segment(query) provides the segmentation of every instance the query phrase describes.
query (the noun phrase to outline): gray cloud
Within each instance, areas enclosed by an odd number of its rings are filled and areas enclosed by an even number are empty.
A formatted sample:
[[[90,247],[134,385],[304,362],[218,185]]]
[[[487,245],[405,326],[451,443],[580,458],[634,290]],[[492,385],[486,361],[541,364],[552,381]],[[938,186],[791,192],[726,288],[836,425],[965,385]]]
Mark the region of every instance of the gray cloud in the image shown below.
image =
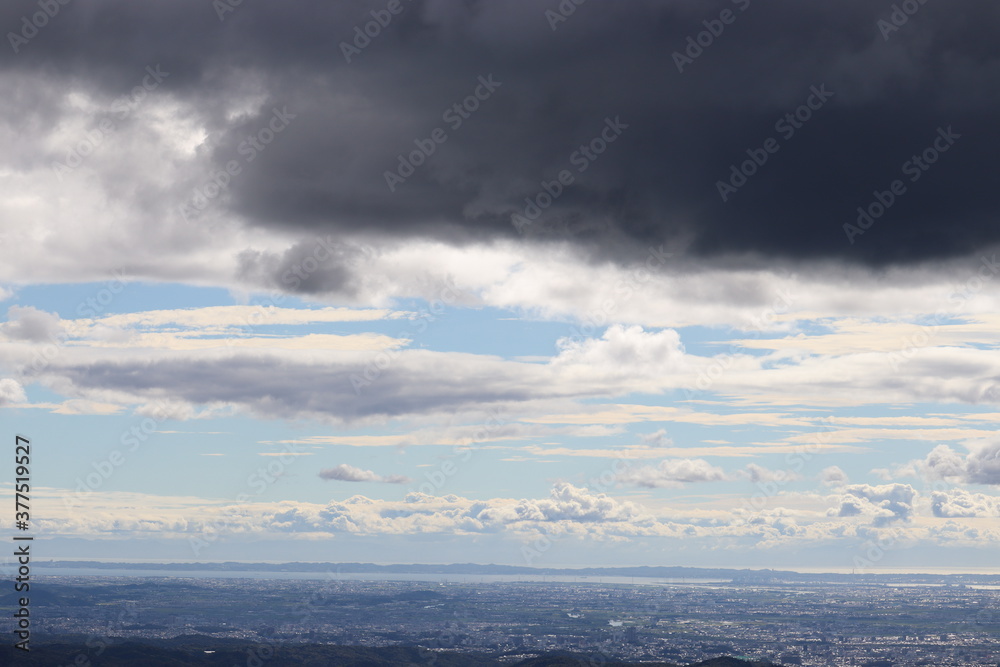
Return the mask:
[[[848,482],[848,477],[844,471],[838,466],[830,466],[822,470],[816,478],[825,486],[833,486],[831,487],[842,486]]]
[[[843,517],[863,515],[870,516],[874,526],[884,526],[895,521],[909,519],[913,513],[913,501],[917,494],[916,490],[910,485],[896,483],[885,485],[854,484],[844,488],[836,515]]]
[[[946,445],[938,445],[922,460],[913,461],[898,470],[899,474],[923,473],[933,479],[941,479],[959,483],[967,483],[993,485],[1000,485],[1000,440],[970,443],[968,453],[963,454]]]
[[[329,418],[351,420],[377,416],[397,416],[467,408],[483,403],[527,400],[538,395],[529,377],[520,376],[516,369],[495,361],[484,360],[464,368],[462,381],[438,376],[439,361],[450,355],[413,351],[406,354],[406,362],[395,364],[365,391],[356,394],[351,383],[351,376],[364,373],[365,365],[358,361],[316,363],[303,359],[286,359],[273,355],[243,355],[195,360],[190,358],[164,359],[144,363],[103,361],[89,365],[66,368],[60,372],[70,385],[85,393],[109,389],[137,396],[152,396],[164,390],[184,401],[194,404],[232,403],[267,418]],[[500,377],[506,377],[507,381],[498,386]]]
[[[358,468],[347,464],[340,464],[332,468],[324,469],[319,472],[319,477],[326,480],[331,480],[351,482],[370,482],[394,484],[404,484],[410,482],[410,478],[400,475],[390,475],[386,476],[380,475],[372,471]]]
[[[653,447],[655,448],[668,447],[673,445],[673,440],[667,434],[666,429],[658,429],[657,431],[646,434],[640,434],[640,441],[643,447]]]
[[[30,306],[14,306],[8,309],[6,322],[0,324],[0,333],[11,339],[32,342],[46,342],[56,340],[66,335],[57,316]]]
[[[802,477],[798,474],[789,470],[772,470],[751,462],[739,474],[746,477],[752,482],[756,484],[760,483],[763,484],[777,482],[784,484]]]
[[[181,102],[206,133],[198,152],[206,174],[237,158],[248,137],[265,128],[276,107],[294,115],[286,129],[248,162],[218,204],[257,226],[278,230],[444,238],[454,242],[517,236],[510,219],[565,168],[574,179],[525,233],[533,241],[569,236],[598,255],[627,253],[654,243],[677,243],[695,257],[831,258],[879,265],[954,257],[980,251],[1000,239],[989,172],[1000,146],[996,117],[998,6],[969,0],[928,4],[886,41],[876,25],[890,10],[862,0],[831,3],[755,2],[742,13],[733,2],[680,3],[657,0],[586,5],[552,31],[540,4],[529,0],[500,3],[414,0],[348,64],[341,47],[370,16],[369,2],[243,4],[220,20],[211,4],[192,0],[137,6],[121,0],[66,5],[29,43],[0,57],[0,72],[27,72],[35,83],[4,121],[23,160],[44,163],[64,157],[43,141],[73,109],[59,100],[70,81],[110,100],[130,92],[147,65],[158,65],[170,73],[161,92]],[[939,127],[952,127],[962,138],[899,197],[887,213],[851,245],[841,228],[902,174],[902,164],[934,142]],[[679,74],[673,55],[725,7],[736,12],[736,21]],[[715,185],[771,137],[781,146],[725,204]],[[384,174],[440,127],[448,138],[391,193]],[[199,170],[186,182],[143,195],[143,209],[154,216],[176,208],[189,196]],[[776,123],[806,103],[813,86],[826,86],[834,95],[788,138]],[[579,172],[572,155],[600,134],[610,117],[629,127]],[[481,75],[502,82],[459,126],[447,120],[447,110],[475,92]],[[0,7],[0,24],[17,31],[37,3],[19,0]],[[347,275],[336,271],[301,281],[302,292],[341,285]],[[128,170],[121,164],[103,180],[121,191]],[[272,267],[278,276],[298,259],[292,250]],[[256,100],[236,114],[232,99]]]
[[[652,386],[679,364],[683,354],[675,331],[646,332],[637,327],[611,327],[603,338],[568,344],[547,364],[512,362],[493,356],[413,350],[375,355],[349,352],[321,353],[286,351],[243,353],[214,348],[202,352],[155,354],[118,349],[113,357],[83,358],[69,350],[46,366],[34,380],[44,380],[68,396],[84,396],[128,403],[169,399],[191,405],[235,405],[264,418],[347,420],[482,409],[491,405],[554,399],[605,396],[627,393],[637,387]],[[11,360],[31,354],[31,350],[11,351]],[[461,367],[460,374],[441,370]]]

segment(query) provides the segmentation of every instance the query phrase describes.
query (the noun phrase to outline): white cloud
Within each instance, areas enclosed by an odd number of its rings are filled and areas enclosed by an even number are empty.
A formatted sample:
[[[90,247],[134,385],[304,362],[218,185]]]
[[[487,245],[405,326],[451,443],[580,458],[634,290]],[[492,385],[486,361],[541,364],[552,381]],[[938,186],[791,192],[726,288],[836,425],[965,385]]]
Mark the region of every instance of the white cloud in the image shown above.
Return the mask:
[[[27,401],[26,395],[20,383],[13,379],[9,378],[2,378],[0,381],[0,407],[13,403],[23,403]]]
[[[123,408],[119,405],[108,403],[103,403],[82,399],[71,399],[55,405],[47,404],[34,404],[39,407],[51,405],[51,411],[55,414],[82,415],[108,415],[117,414],[123,411]]]
[[[947,521],[942,525],[932,527],[925,538],[945,547],[959,547],[974,548],[989,545],[993,546],[1000,542],[1000,531],[995,527],[978,525],[968,522],[960,522],[952,519]],[[981,519],[973,521],[981,522]]]
[[[1000,497],[977,493],[973,493],[960,489],[956,489],[949,491],[935,491],[931,498],[931,506],[934,516],[947,518],[966,517],[1000,517]]]
[[[375,308],[362,309],[326,307],[310,309],[304,308],[290,308],[267,305],[232,305],[182,309],[143,311],[130,313],[106,315],[96,319],[80,320],[82,324],[103,324],[110,327],[162,327],[172,324],[201,331],[234,328],[279,325],[300,325],[337,322],[358,322],[411,317],[413,313]]]
[[[557,370],[564,369],[571,375],[595,373],[605,377],[609,375],[622,378],[655,376],[665,373],[677,372],[683,364],[684,353],[678,332],[669,329],[657,332],[645,332],[641,326],[612,325],[605,330],[600,338],[585,338],[578,340],[568,338],[558,341],[560,352],[550,363]]]
[[[319,472],[319,477],[326,480],[331,480],[351,482],[369,482],[395,484],[401,484],[410,483],[410,479],[401,475],[393,475],[383,476],[368,470],[361,469],[347,464],[340,464],[331,468],[324,469]]]
[[[686,484],[700,482],[723,481],[730,479],[728,475],[720,468],[712,465],[703,459],[665,459],[656,466],[646,466],[629,468],[617,475],[617,481],[624,484],[650,488],[676,488]]]
[[[969,506],[981,514],[985,501],[977,495],[970,500],[952,494],[940,511],[963,515],[942,525],[940,517],[918,518],[905,524],[889,517],[907,515],[904,501],[911,495],[906,489],[859,488],[844,497],[858,499],[858,515],[840,517],[822,510],[829,497],[781,494],[782,501],[793,505],[769,507],[749,515],[728,505],[716,503],[717,509],[656,503],[655,507],[558,482],[544,498],[497,498],[471,499],[454,495],[434,496],[412,491],[399,501],[356,496],[324,503],[292,501],[235,503],[227,500],[161,496],[113,491],[86,493],[39,487],[36,492],[39,513],[38,528],[55,537],[83,537],[89,539],[132,539],[150,536],[163,541],[178,540],[185,546],[200,539],[228,541],[248,538],[270,540],[303,539],[346,539],[350,536],[405,536],[434,534],[472,540],[487,534],[510,540],[513,557],[520,553],[516,543],[532,544],[541,537],[554,542],[565,537],[593,543],[641,540],[645,548],[670,548],[670,543],[649,542],[655,539],[683,541],[687,548],[765,550],[817,545],[859,546],[880,531],[905,529],[906,539],[925,544],[946,544],[950,536],[986,550],[1000,543],[1000,523],[995,515],[970,516]],[[0,528],[11,529],[11,519],[0,519]]]
[[[882,471],[886,477],[897,477],[923,475],[930,479],[938,479],[958,483],[1000,485],[1000,439],[976,439],[965,443],[969,451],[963,454],[946,445],[937,445],[923,460],[914,460],[890,470]]]

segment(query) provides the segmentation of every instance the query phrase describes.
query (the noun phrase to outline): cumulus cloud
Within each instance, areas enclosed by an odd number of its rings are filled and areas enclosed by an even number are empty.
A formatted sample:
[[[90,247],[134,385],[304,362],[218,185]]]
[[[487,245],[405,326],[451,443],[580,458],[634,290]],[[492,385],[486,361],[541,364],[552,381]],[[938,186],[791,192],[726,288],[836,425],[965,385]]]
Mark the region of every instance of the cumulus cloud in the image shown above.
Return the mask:
[[[877,486],[865,484],[856,484],[845,487],[839,501],[839,507],[830,513],[841,517],[864,516],[870,519],[875,526],[884,526],[898,520],[907,520],[912,516],[914,499],[918,493],[912,486],[897,483]]]
[[[646,331],[640,326],[616,325],[609,326],[599,337],[577,339],[565,338],[558,341],[560,351],[549,364],[552,373],[561,380],[587,391],[600,391],[600,387],[631,387],[635,390],[657,391],[670,382],[669,378],[686,370],[686,356],[677,331],[670,329],[658,331]]]
[[[934,516],[946,518],[1000,517],[1000,497],[977,493],[971,493],[962,489],[955,489],[950,491],[935,491],[931,497],[931,508]]]
[[[331,480],[351,482],[370,482],[394,484],[402,484],[409,483],[411,480],[407,477],[400,475],[390,475],[386,476],[380,475],[372,471],[359,468],[346,464],[340,464],[331,468],[324,469],[319,472],[319,477],[326,480]]]
[[[665,459],[655,466],[631,467],[618,474],[616,478],[619,483],[648,488],[676,488],[690,483],[720,481],[731,479],[721,468],[712,465],[703,459]]]
[[[673,528],[659,522],[651,515],[632,503],[624,502],[565,483],[556,483],[547,498],[471,500],[454,495],[436,496],[411,491],[402,501],[375,500],[357,496],[345,501],[333,501],[324,506],[299,504],[274,516],[280,521],[283,530],[341,532],[360,534],[447,533],[567,533],[597,538],[663,534],[672,534]]]
[[[550,498],[533,501],[521,501],[514,506],[513,513],[506,516],[506,520],[510,520],[515,516],[521,519],[530,517],[537,520],[552,521],[619,522],[641,519],[643,513],[632,503],[614,499],[602,493],[594,493],[568,483],[558,483],[552,486]]]
[[[946,446],[938,446],[925,461],[925,468],[932,476],[968,483],[995,485],[1000,485],[1000,439],[989,441],[982,441],[967,443],[970,451],[963,456],[951,450]]]
[[[679,506],[655,509],[564,483],[554,484],[547,497],[471,499],[451,494],[438,497],[413,491],[400,500],[387,500],[356,495],[324,504],[296,501],[234,503],[190,497],[166,497],[114,491],[87,495],[52,489],[39,489],[40,528],[48,534],[96,539],[129,539],[154,536],[159,540],[180,540],[184,548],[211,530],[222,542],[248,538],[268,540],[303,539],[348,539],[352,536],[432,536],[477,540],[487,536],[531,545],[542,537],[552,541],[569,538],[593,542],[641,541],[646,549],[658,539],[677,540],[706,549],[769,549],[835,543],[859,544],[884,530],[897,530],[898,522],[877,519],[880,509],[863,497],[858,512],[871,518],[870,524],[846,520],[833,514],[781,506],[769,507],[746,517],[742,512],[691,512]],[[1000,539],[1000,530],[968,515],[968,509],[949,510],[965,514],[944,524],[906,523],[907,538],[929,544],[948,544],[949,536],[971,545],[995,545]],[[870,494],[879,503],[879,496],[892,495],[877,491]],[[960,498],[956,501],[963,508],[970,503]],[[973,507],[984,502],[978,498],[972,501]]]
[[[928,538],[945,547],[981,547],[985,545],[995,545],[1000,539],[1000,533],[997,529],[967,522],[963,523],[950,518],[939,526],[932,527],[928,532]]]
[[[922,475],[930,479],[944,480],[955,483],[966,483],[992,485],[1000,485],[1000,439],[980,439],[966,442],[969,451],[964,454],[947,445],[937,445],[924,459],[914,460],[890,470],[879,471],[886,477],[894,477]]]
[[[964,457],[947,445],[939,445],[933,449],[921,463],[922,469],[928,473],[931,477],[943,479],[965,477],[966,467]]]
[[[831,487],[844,486],[849,480],[845,472],[839,466],[829,466],[821,471],[817,477],[818,481],[825,486]]]

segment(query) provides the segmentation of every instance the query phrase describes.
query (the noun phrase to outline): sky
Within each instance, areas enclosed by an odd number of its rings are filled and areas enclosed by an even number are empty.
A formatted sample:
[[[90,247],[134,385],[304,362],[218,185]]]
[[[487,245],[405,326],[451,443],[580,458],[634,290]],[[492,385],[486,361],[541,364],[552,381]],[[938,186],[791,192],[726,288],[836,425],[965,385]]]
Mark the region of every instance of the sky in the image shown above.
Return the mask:
[[[940,3],[631,0],[627,2],[412,0],[276,3],[17,0],[0,8],[7,45],[0,49],[0,415],[11,450],[0,466],[0,486],[14,495],[14,436],[31,440],[31,520],[37,558],[168,561],[476,562],[542,567],[659,565],[855,569],[989,569],[1000,546],[1000,228],[995,194],[1000,6],[969,0]],[[17,533],[11,511],[0,526]]]

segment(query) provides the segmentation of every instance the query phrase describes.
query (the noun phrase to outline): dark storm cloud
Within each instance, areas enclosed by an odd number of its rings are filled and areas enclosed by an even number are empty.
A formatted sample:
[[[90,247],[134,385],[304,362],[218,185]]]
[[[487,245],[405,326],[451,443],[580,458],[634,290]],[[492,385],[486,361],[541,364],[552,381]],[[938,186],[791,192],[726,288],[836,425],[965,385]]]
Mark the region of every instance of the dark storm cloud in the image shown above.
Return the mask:
[[[1000,143],[996,121],[1000,79],[997,41],[1000,5],[970,0],[900,3],[917,11],[895,30],[888,29],[893,4],[856,0],[833,3],[748,1],[584,3],[563,21],[550,24],[556,1],[401,0],[399,13],[347,62],[343,47],[387,2],[243,3],[218,17],[217,3],[190,1],[150,3],[105,0],[63,5],[30,40],[4,52],[3,67],[33,70],[42,82],[81,80],[110,96],[126,94],[147,64],[168,70],[170,93],[193,104],[207,129],[209,154],[216,167],[241,159],[243,173],[231,183],[226,204],[255,225],[321,234],[360,231],[374,235],[465,240],[520,236],[510,219],[566,169],[573,178],[550,207],[521,231],[531,240],[570,237],[606,252],[677,241],[702,258],[742,255],[797,259],[832,258],[879,264],[946,258],[979,251],[997,241],[994,164]],[[862,234],[846,234],[844,228],[898,179],[906,189]],[[268,98],[253,118],[227,117],[229,98],[259,83]],[[767,162],[723,202],[717,183],[748,158],[748,151]],[[418,145],[435,147],[430,156],[390,190],[385,174]],[[13,1],[0,9],[0,26],[19,34],[38,4]],[[275,112],[294,116],[250,162],[240,150],[254,136],[261,140]],[[905,163],[938,141],[940,129],[952,142],[929,169],[903,172]],[[709,26],[721,32],[679,68],[675,55]],[[602,134],[615,140],[593,161],[573,152]],[[809,121],[775,125],[810,102]],[[464,118],[446,111],[467,98],[478,109]]]

